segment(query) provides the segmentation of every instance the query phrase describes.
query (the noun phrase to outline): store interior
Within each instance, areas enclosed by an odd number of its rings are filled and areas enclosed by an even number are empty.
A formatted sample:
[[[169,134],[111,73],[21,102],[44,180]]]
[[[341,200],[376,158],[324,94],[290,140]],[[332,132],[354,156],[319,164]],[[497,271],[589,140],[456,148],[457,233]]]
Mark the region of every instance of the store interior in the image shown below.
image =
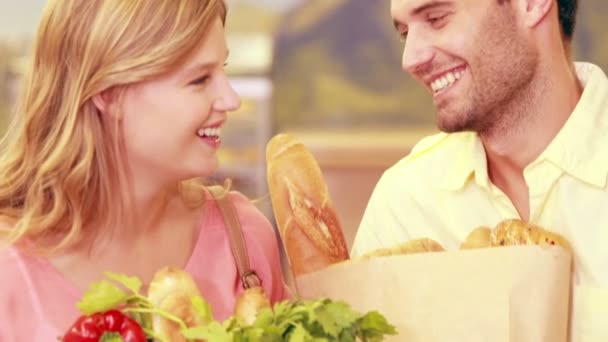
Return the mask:
[[[395,31],[389,14],[389,1],[343,0],[306,1],[302,0],[230,0],[226,30],[231,53],[227,69],[234,87],[242,99],[242,108],[230,115],[223,134],[223,145],[220,150],[221,168],[211,182],[220,182],[227,177],[233,180],[233,187],[249,196],[274,223],[266,181],[265,145],[273,135],[282,132],[294,134],[312,151],[322,169],[349,246],[374,186],[384,170],[407,155],[418,139],[435,132],[433,108],[430,96],[401,69],[401,56],[403,45]],[[14,100],[19,90],[19,80],[28,64],[31,40],[45,0],[22,0],[0,2],[0,129],[5,130],[12,115]],[[608,3],[604,0],[581,1],[574,48],[576,59],[591,61],[608,71],[608,44],[598,43],[608,41],[605,25]]]

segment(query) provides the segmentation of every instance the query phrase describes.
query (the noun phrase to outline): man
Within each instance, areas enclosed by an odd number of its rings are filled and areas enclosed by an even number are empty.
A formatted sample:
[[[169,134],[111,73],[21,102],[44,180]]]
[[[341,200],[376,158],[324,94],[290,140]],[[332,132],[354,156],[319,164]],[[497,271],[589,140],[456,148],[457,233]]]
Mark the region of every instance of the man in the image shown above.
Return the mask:
[[[559,233],[569,240],[574,250],[574,310],[578,319],[573,324],[574,341],[586,336],[608,336],[608,327],[591,324],[608,321],[608,120],[608,79],[600,67],[587,63],[574,63],[571,59],[571,43],[578,0],[391,0],[391,12],[397,31],[404,37],[403,67],[431,93],[437,110],[436,121],[441,133],[424,139],[418,143],[409,155],[385,172],[374,190],[353,244],[352,256],[415,238],[428,237],[435,239],[448,249],[455,250],[471,231],[480,225],[493,226],[506,218],[520,218]]]

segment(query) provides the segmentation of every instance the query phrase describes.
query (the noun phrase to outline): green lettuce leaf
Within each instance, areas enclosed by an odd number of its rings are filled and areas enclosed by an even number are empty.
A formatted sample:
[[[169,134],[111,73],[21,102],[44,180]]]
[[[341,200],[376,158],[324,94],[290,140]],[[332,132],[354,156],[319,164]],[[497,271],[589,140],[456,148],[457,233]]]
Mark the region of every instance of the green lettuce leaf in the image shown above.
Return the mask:
[[[211,307],[209,303],[204,300],[205,299],[200,296],[195,296],[191,298],[191,299],[193,307],[198,316],[202,318],[204,322],[209,322],[213,320],[213,316]]]
[[[371,342],[382,341],[385,335],[396,335],[397,331],[395,327],[389,323],[383,315],[376,311],[369,312],[360,319],[358,323],[358,336],[365,341]]]
[[[142,286],[142,283],[140,279],[136,277],[131,277],[127,275],[122,274],[118,273],[106,272],[103,274],[108,278],[117,282],[134,293],[135,294],[139,294]]]
[[[182,330],[182,334],[185,338],[190,339],[201,339],[209,341],[218,342],[233,342],[233,334],[227,331],[223,325],[216,321],[212,321],[209,325],[205,326],[199,326]]]
[[[85,315],[90,315],[98,312],[102,312],[113,309],[126,302],[129,297],[129,294],[108,281],[103,280],[98,282],[92,283],[81,299],[77,304],[78,309]]]
[[[289,337],[289,342],[308,342],[312,340],[313,338],[307,330],[302,325],[298,324],[297,324],[293,330]]]
[[[360,316],[359,314],[351,310],[350,306],[343,302],[329,302],[320,307],[316,311],[316,318],[326,334],[331,338],[338,339],[342,331],[353,326]]]

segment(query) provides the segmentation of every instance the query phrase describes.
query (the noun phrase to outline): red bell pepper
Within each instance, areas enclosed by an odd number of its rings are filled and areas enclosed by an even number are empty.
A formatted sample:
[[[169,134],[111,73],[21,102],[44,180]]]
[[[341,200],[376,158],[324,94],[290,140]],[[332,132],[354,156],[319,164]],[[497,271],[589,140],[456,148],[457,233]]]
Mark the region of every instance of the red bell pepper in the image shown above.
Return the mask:
[[[146,337],[144,331],[137,322],[121,312],[117,310],[111,310],[101,313],[96,313],[89,316],[81,316],[70,328],[63,338],[62,342],[98,342],[105,333],[118,333],[122,338],[124,342],[146,342]]]

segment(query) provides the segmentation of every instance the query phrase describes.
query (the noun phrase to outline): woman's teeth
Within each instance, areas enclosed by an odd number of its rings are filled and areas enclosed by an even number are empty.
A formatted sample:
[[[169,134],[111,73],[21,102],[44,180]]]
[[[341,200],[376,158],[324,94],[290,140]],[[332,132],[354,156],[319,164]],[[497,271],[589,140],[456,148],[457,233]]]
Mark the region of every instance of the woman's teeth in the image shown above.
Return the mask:
[[[200,137],[219,137],[221,132],[221,130],[218,126],[218,128],[202,128],[197,131],[197,135]]]
[[[464,70],[460,71],[454,72],[450,72],[443,76],[437,79],[431,83],[431,87],[434,92],[437,92],[451,86],[452,85],[463,76],[464,72]]]

